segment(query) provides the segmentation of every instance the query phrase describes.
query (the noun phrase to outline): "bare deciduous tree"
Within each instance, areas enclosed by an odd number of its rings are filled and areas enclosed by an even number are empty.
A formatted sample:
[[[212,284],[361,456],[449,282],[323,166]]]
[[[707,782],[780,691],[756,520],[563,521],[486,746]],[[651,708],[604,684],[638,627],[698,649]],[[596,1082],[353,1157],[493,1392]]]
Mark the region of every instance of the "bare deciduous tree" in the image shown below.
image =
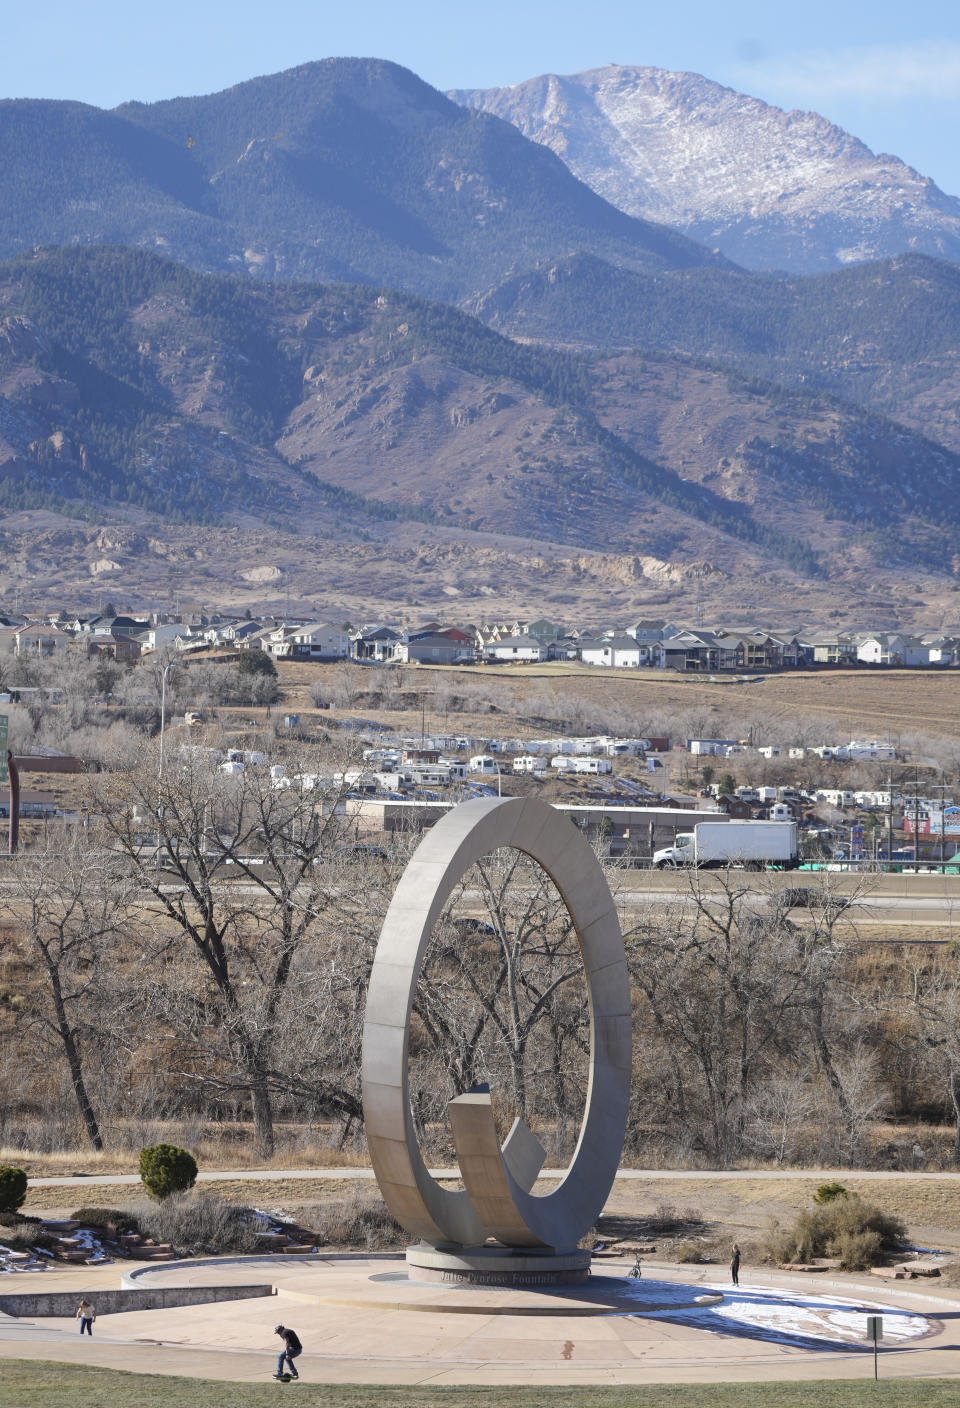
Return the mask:
[[[777,911],[756,913],[750,888],[732,875],[716,877],[708,888],[694,875],[684,903],[650,912],[625,935],[632,980],[643,998],[639,1021],[649,1024],[669,1054],[671,1082],[666,1104],[676,1118],[701,1125],[703,1146],[711,1158],[725,1166],[741,1154],[749,1111],[759,1088],[784,1046],[804,996],[795,960],[796,932]]]
[[[349,755],[326,757],[327,772],[296,770],[292,785],[280,786],[266,767],[249,766],[239,772],[223,773],[203,750],[168,750],[162,778],[158,778],[155,755],[147,752],[139,769],[103,784],[100,798],[112,837],[133,866],[142,894],[151,895],[161,918],[151,944],[151,992],[174,1030],[192,1039],[195,1063],[188,1075],[222,1088],[243,1088],[250,1097],[257,1150],[269,1157],[274,1147],[272,1091],[276,1086],[277,1052],[300,956],[314,938],[337,922],[351,890],[343,865],[350,846],[344,771]],[[168,962],[168,955],[184,943],[191,961]]]
[[[106,952],[124,928],[131,891],[130,877],[118,863],[118,855],[78,829],[63,827],[48,832],[44,846],[19,853],[12,862],[10,900],[21,918],[24,949],[43,979],[33,991],[34,1000],[27,1019],[36,1024],[67,1064],[77,1107],[91,1145],[98,1150],[104,1148],[100,1125],[89,1094],[85,1066],[85,1046],[102,1029],[103,1005],[98,993]]]
[[[953,1120],[952,1156],[954,1164],[960,1164],[960,966],[953,945],[931,961],[925,955],[919,962],[916,957],[902,965],[903,985],[893,1001],[909,1017],[905,1037],[919,1052],[930,1078],[944,1092]]]

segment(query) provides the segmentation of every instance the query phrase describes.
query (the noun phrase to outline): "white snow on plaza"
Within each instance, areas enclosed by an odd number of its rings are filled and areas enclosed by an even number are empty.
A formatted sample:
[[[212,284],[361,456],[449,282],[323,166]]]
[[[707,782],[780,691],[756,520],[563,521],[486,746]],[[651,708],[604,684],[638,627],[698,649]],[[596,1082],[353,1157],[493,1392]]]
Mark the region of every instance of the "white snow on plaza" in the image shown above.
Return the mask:
[[[879,1304],[832,1295],[800,1293],[783,1288],[750,1286],[732,1287],[728,1284],[706,1284],[697,1289],[706,1294],[723,1294],[722,1302],[690,1308],[690,1287],[665,1282],[644,1280],[636,1283],[636,1300],[668,1304],[668,1308],[649,1313],[647,1318],[662,1319],[722,1334],[742,1334],[787,1345],[812,1347],[811,1342],[840,1344],[865,1343],[867,1315],[883,1315],[883,1341],[902,1343],[928,1334],[933,1326],[926,1317]],[[669,1308],[670,1300],[679,1304],[676,1310]]]

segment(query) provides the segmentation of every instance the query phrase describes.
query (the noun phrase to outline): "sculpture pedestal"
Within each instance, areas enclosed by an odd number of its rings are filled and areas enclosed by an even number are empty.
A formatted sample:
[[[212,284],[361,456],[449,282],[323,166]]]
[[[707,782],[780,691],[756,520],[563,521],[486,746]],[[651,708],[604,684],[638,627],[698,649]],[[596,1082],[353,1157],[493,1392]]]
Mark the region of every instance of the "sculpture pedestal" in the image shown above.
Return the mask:
[[[579,1249],[562,1253],[547,1249],[526,1248],[514,1250],[504,1247],[437,1247],[421,1243],[406,1249],[406,1262],[409,1279],[414,1282],[485,1287],[542,1287],[578,1285],[587,1281],[590,1275],[591,1253]]]

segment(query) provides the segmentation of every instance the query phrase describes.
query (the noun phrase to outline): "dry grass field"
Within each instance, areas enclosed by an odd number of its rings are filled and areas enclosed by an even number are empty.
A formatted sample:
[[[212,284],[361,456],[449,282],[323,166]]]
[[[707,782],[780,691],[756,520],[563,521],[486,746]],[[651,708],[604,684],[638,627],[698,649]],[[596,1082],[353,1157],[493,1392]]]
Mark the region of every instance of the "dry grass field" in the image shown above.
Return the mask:
[[[373,701],[383,686],[383,672],[376,667],[279,661],[281,698],[271,709],[247,706],[204,709],[208,727],[193,731],[193,741],[268,742],[284,713],[299,713],[304,744],[311,746],[327,731],[350,719],[409,735],[443,733],[478,737],[533,736],[601,731],[607,714],[635,731],[670,731],[679,739],[688,728],[703,732],[736,729],[736,736],[746,736],[751,728],[786,739],[805,723],[841,742],[855,736],[876,736],[902,745],[910,754],[923,754],[923,737],[960,748],[960,683],[953,672],[884,671],[828,671],[771,675],[748,682],[732,677],[701,678],[664,671],[614,672],[563,663],[508,667],[406,667],[394,699]],[[23,784],[49,793],[57,806],[73,811],[90,788],[85,775],[30,773]],[[657,778],[659,787],[679,787],[685,755]],[[311,686],[321,683],[334,696],[330,709],[316,709],[310,698]],[[171,743],[184,736],[182,716],[168,712],[167,729]],[[24,823],[24,839],[30,841],[33,827]]]
[[[523,699],[524,682],[548,683],[559,696],[579,696],[590,701],[628,701],[636,708],[648,707],[665,712],[679,712],[693,707],[742,711],[745,718],[760,716],[771,721],[809,716],[834,720],[840,730],[854,735],[884,736],[918,732],[939,736],[960,737],[960,691],[952,672],[935,673],[901,670],[879,671],[824,671],[766,676],[753,682],[736,683],[717,675],[713,681],[666,671],[618,672],[587,670],[575,664],[505,668],[487,667],[469,670],[470,679],[487,677],[501,682],[512,674],[521,676],[515,687]],[[421,668],[416,674],[437,674]]]
[[[559,662],[525,666],[404,667],[404,696],[417,696],[416,708],[368,709],[363,703],[323,713],[332,718],[362,712],[362,717],[409,730],[420,725],[419,698],[424,697],[426,730],[508,732],[510,719],[481,706],[469,713],[449,712],[443,705],[445,696],[468,684],[480,691],[486,684],[498,704],[505,693],[515,701],[515,714],[523,716],[545,695],[595,706],[629,708],[632,712],[676,716],[695,710],[777,723],[808,718],[835,723],[838,737],[877,736],[894,740],[913,733],[948,739],[960,738],[960,689],[953,671],[849,670],[794,672],[741,681],[731,676],[700,677],[667,671],[608,671]],[[313,680],[339,678],[347,666],[281,662],[280,677],[287,703],[313,714],[306,691]],[[349,672],[358,691],[376,687],[376,671],[355,669]]]
[[[308,1179],[286,1180],[272,1179],[267,1171],[262,1179],[242,1180],[223,1177],[197,1185],[202,1192],[209,1192],[226,1201],[242,1206],[275,1207],[280,1206],[294,1208],[305,1204],[316,1205],[330,1199],[337,1199],[358,1186],[356,1180],[324,1179]],[[121,1207],[144,1200],[145,1194],[139,1183],[122,1185],[98,1183],[95,1175],[81,1186],[30,1187],[21,1212],[31,1216],[40,1216],[54,1209],[57,1213],[82,1206],[99,1207]]]
[[[787,1225],[800,1209],[810,1206],[815,1190],[833,1176],[812,1171],[799,1177],[758,1170],[755,1174],[732,1177],[719,1172],[678,1178],[669,1171],[643,1179],[617,1179],[604,1211],[619,1236],[658,1240],[653,1226],[666,1207],[701,1222],[711,1243],[737,1240],[757,1246],[774,1220]],[[903,1219],[913,1242],[960,1253],[960,1180],[955,1176],[912,1177],[908,1172],[893,1179],[862,1172],[840,1175],[844,1187]],[[348,1179],[271,1179],[268,1170],[260,1180],[237,1180],[228,1176],[199,1185],[201,1190],[236,1205],[283,1211],[295,1219],[303,1209],[318,1210],[350,1200],[379,1205],[378,1191],[373,1183]],[[54,1211],[60,1216],[82,1206],[124,1207],[144,1202],[140,1185],[97,1184],[95,1176],[81,1187],[31,1187],[22,1212],[35,1217]]]

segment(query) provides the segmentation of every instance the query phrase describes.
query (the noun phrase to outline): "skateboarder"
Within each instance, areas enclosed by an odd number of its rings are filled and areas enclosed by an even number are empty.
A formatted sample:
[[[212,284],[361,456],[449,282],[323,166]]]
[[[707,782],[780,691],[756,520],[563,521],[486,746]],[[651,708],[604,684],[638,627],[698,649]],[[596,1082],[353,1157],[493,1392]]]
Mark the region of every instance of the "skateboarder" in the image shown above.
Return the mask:
[[[731,1269],[732,1283],[735,1287],[739,1285],[739,1271],[741,1259],[741,1252],[738,1244],[734,1243],[732,1248],[731,1261]]]
[[[285,1378],[284,1361],[289,1365],[289,1376],[296,1380],[299,1376],[293,1360],[302,1352],[302,1345],[295,1331],[282,1325],[275,1326],[275,1333],[281,1337],[284,1342],[284,1348],[278,1356],[277,1372],[274,1378],[281,1379]]]
[[[80,1322],[80,1334],[83,1335],[85,1331],[92,1338],[92,1324],[96,1317],[96,1312],[94,1307],[84,1299],[78,1304],[75,1316]]]

